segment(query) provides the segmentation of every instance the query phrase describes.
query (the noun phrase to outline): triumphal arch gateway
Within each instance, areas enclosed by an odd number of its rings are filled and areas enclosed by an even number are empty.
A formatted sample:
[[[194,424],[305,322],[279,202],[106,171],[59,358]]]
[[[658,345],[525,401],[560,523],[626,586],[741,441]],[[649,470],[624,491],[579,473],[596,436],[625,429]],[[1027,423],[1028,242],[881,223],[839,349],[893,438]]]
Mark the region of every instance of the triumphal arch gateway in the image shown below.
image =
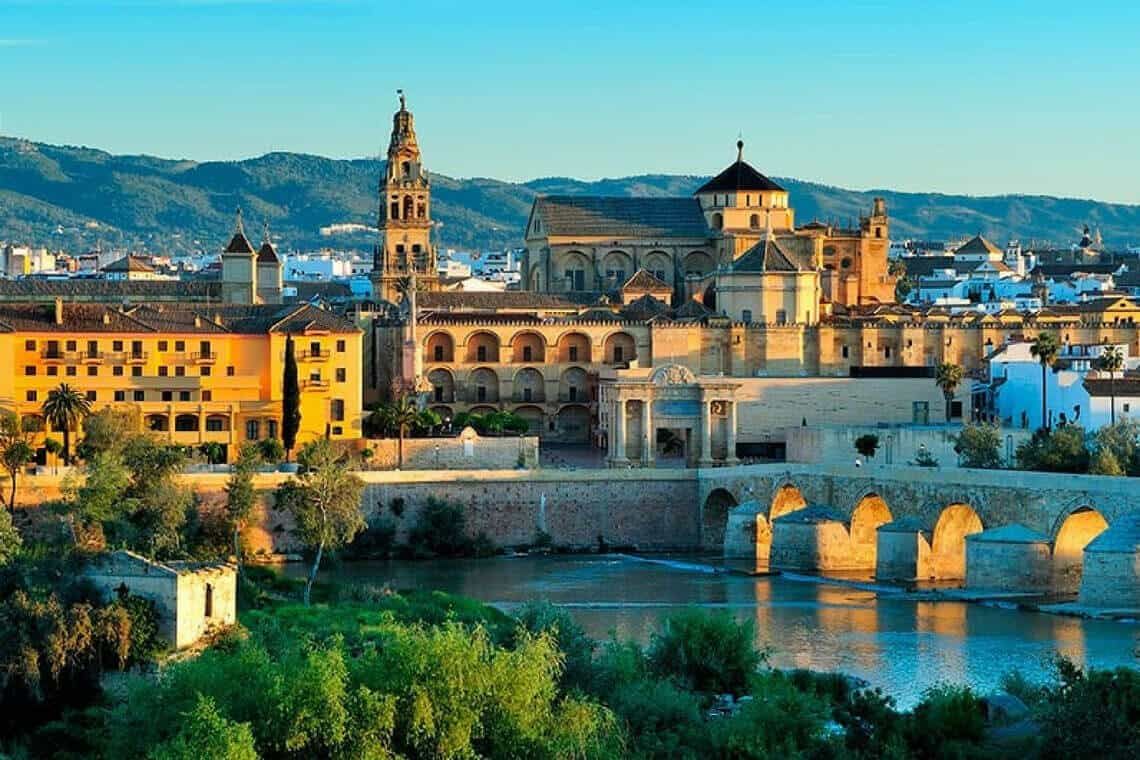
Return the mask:
[[[737,408],[736,392],[740,385],[720,377],[699,377],[682,364],[667,364],[656,368],[618,369],[603,373],[599,383],[600,445],[606,449],[606,463],[613,467],[641,466],[651,467],[671,459],[678,465],[707,467],[719,464],[736,464]]]

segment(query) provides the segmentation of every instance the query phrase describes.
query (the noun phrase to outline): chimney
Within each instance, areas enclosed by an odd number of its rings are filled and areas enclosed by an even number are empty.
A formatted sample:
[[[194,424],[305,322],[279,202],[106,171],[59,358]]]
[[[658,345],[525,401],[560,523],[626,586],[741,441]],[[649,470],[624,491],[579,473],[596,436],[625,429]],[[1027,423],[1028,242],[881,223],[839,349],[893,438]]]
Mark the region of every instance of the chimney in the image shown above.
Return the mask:
[[[200,328],[201,326],[201,320],[199,316],[200,315],[195,314],[193,322],[195,328]]]
[[[57,297],[54,302],[54,323],[57,325],[63,325],[63,300],[61,297]]]

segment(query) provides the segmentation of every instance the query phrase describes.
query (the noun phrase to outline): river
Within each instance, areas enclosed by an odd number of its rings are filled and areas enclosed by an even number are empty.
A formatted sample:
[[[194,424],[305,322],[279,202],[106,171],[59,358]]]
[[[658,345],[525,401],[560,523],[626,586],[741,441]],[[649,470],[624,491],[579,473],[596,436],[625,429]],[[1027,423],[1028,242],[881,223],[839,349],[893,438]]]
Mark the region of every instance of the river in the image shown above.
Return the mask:
[[[860,678],[894,696],[902,707],[912,706],[925,689],[940,682],[966,683],[984,692],[996,688],[1003,673],[1015,667],[1033,679],[1046,680],[1054,653],[1062,653],[1079,663],[1098,666],[1137,665],[1140,646],[1140,626],[1133,623],[1091,620],[952,601],[918,601],[806,577],[786,576],[753,577],[715,572],[695,558],[642,558],[619,555],[573,555],[420,562],[362,562],[342,564],[324,573],[324,580],[387,582],[399,589],[437,589],[478,599],[508,611],[529,599],[545,599],[568,608],[589,634],[600,639],[611,634],[646,642],[663,617],[686,606],[725,610],[755,623],[757,645],[768,649],[773,667],[845,672]],[[288,572],[301,574],[304,569],[294,564]]]

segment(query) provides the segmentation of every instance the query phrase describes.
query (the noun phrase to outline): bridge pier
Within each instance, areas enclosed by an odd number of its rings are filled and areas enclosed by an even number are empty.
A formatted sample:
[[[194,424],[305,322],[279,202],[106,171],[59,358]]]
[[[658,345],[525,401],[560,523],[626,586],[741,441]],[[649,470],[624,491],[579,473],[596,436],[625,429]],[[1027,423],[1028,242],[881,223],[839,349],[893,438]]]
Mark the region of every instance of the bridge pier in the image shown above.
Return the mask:
[[[725,531],[724,548],[724,558],[732,560],[746,560],[753,564],[755,572],[767,572],[770,565],[770,553],[772,537],[771,527],[764,514],[763,507],[753,500],[740,505],[729,512]]]
[[[875,579],[887,581],[912,581],[930,576],[931,548],[927,536],[920,521],[915,518],[903,518],[879,526],[876,532],[876,543],[877,547],[875,571]]]
[[[1009,593],[1048,594],[1052,588],[1053,566],[1052,550],[1048,538],[1020,525],[1012,524],[966,536],[966,589]]]
[[[1140,611],[1140,515],[1130,515],[1101,533],[1084,548],[1084,564],[1077,604],[1087,607],[1125,611]]]
[[[773,520],[770,561],[773,568],[811,572],[842,571],[852,571],[870,569],[858,566],[854,559],[850,536],[843,517],[829,508],[820,506],[812,506],[790,512]]]

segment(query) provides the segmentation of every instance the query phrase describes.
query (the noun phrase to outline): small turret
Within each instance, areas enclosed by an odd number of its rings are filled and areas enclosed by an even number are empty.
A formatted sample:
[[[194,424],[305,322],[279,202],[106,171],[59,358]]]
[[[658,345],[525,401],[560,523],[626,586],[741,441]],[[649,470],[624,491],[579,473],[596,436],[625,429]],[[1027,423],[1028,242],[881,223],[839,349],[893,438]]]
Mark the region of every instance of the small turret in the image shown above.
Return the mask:
[[[262,303],[281,304],[283,288],[283,262],[272,242],[268,224],[264,224],[263,241],[257,253],[257,293]]]
[[[236,211],[235,233],[221,255],[222,273],[222,298],[226,303],[241,304],[254,304],[258,302],[257,272],[256,262],[257,254],[244,232],[242,211],[239,206]]]

